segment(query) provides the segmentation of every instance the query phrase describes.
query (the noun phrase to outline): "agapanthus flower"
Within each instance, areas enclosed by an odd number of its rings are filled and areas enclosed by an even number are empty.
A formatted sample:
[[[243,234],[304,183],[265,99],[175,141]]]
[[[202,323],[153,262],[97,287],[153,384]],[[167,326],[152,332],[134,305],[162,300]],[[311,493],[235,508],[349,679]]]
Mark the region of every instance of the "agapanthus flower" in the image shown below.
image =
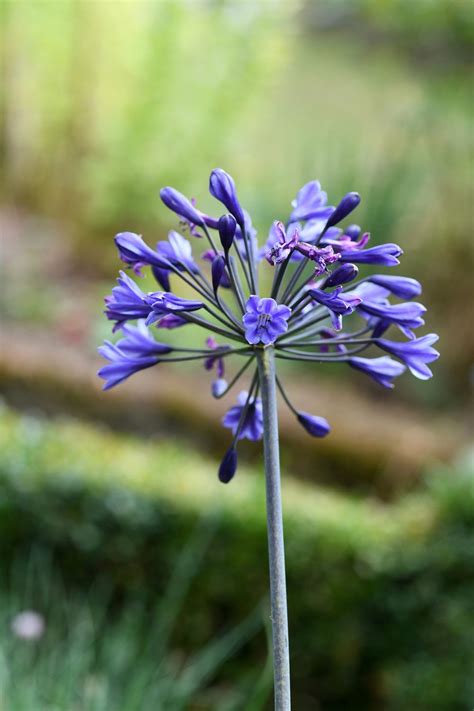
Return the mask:
[[[250,397],[248,392],[242,390],[237,399],[237,404],[229,409],[222,420],[224,427],[231,429],[232,433],[237,440],[244,439],[248,439],[254,441],[261,439],[263,431],[263,426],[262,403],[260,398]]]
[[[254,345],[260,343],[267,345],[274,343],[276,339],[288,330],[288,320],[292,310],[287,306],[278,304],[273,298],[260,298],[252,294],[246,302],[246,311],[242,319],[243,324],[245,328],[245,337],[248,342]]]
[[[146,293],[123,271],[111,295],[106,298],[106,315],[122,333],[116,344],[108,342],[99,350],[109,362],[99,371],[108,389],[140,370],[171,361],[198,360],[213,374],[211,390],[215,398],[224,397],[240,379],[249,376],[250,383],[222,420],[233,436],[219,470],[219,480],[229,482],[237,469],[237,444],[241,439],[260,440],[263,430],[261,375],[256,367],[264,352],[271,352],[276,361],[291,360],[309,363],[332,363],[359,371],[388,389],[407,367],[419,379],[432,377],[428,364],[440,356],[432,346],[437,338],[434,334],[416,339],[414,331],[424,325],[425,306],[413,300],[421,294],[421,285],[413,277],[371,273],[371,266],[395,267],[403,250],[396,243],[369,245],[370,234],[356,224],[343,225],[361,201],[358,193],[350,192],[334,207],[328,205],[327,195],[317,180],[306,183],[292,202],[287,221],[273,220],[266,243],[259,248],[251,217],[240,202],[233,178],[221,168],[211,172],[209,189],[216,202],[215,218],[201,212],[192,201],[170,186],[160,192],[164,204],[185,224],[190,235],[207,239],[206,251],[193,256],[192,242],[173,229],[154,249],[134,232],[123,232],[115,237],[121,260],[136,273],[148,267],[163,290]],[[210,333],[203,347],[179,348],[156,341],[152,332],[164,333],[190,323]],[[299,411],[291,402],[279,378],[277,389],[301,426],[312,436],[321,437],[328,435],[331,425],[320,415]],[[269,293],[262,293],[259,286],[259,270],[272,270],[274,279]],[[385,334],[397,328],[408,340],[389,340]],[[181,282],[186,292],[176,290]]]

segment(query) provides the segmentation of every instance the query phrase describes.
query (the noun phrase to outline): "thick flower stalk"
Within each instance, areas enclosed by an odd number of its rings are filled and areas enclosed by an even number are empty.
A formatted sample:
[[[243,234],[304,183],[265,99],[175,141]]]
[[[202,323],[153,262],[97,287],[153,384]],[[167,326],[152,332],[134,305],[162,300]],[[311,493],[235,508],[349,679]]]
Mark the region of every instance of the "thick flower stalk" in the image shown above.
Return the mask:
[[[207,215],[192,201],[170,186],[160,192],[163,203],[179,217],[180,228],[153,247],[132,231],[120,233],[115,239],[120,258],[138,277],[148,266],[160,290],[146,292],[123,271],[106,302],[106,316],[122,334],[116,343],[107,342],[98,350],[110,362],[98,371],[108,390],[138,371],[166,362],[200,360],[207,371],[215,375],[211,385],[212,396],[219,399],[231,391],[245,373],[250,375],[248,389],[242,390],[222,421],[232,436],[217,473],[221,482],[229,483],[237,471],[237,449],[240,439],[264,440],[275,681],[275,709],[290,710],[290,684],[286,592],[278,443],[277,392],[309,436],[321,438],[331,431],[325,417],[301,411],[293,405],[276,371],[279,360],[345,365],[364,374],[385,388],[393,388],[393,381],[408,368],[416,378],[427,379],[433,376],[428,364],[437,359],[434,334],[416,337],[415,331],[424,324],[425,306],[413,300],[421,294],[421,285],[413,278],[369,271],[371,267],[396,267],[403,250],[393,242],[369,247],[370,235],[355,224],[340,226],[361,202],[358,193],[350,192],[334,207],[327,205],[327,195],[316,180],[299,190],[286,223],[276,220],[271,227],[266,242],[260,248],[250,216],[240,204],[233,178],[220,168],[211,172],[209,190],[218,203],[215,216]],[[184,348],[161,342],[164,332],[193,324],[204,331],[200,347]],[[266,294],[259,292],[259,273],[271,285]],[[193,256],[192,243],[201,244],[200,261]],[[186,297],[173,292],[174,287],[185,284]],[[359,266],[370,268],[362,276]]]

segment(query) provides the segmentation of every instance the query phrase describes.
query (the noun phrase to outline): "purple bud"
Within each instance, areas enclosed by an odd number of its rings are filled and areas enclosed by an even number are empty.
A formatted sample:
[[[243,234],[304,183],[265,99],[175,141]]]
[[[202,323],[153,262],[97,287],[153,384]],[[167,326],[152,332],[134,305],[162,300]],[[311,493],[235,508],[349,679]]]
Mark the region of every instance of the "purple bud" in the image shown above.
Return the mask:
[[[325,226],[325,230],[334,225],[339,223],[342,220],[356,208],[360,202],[360,197],[358,193],[354,192],[351,192],[344,196],[328,220]]]
[[[166,187],[160,190],[160,196],[164,204],[171,210],[182,217],[197,225],[202,226],[204,225],[204,221],[200,213],[194,207],[189,199],[173,188],[169,187]]]
[[[358,267],[351,263],[347,263],[340,266],[329,275],[321,287],[323,289],[331,287],[335,287],[352,281],[358,275]]]
[[[310,435],[321,438],[326,436],[331,430],[330,426],[326,419],[322,417],[314,416],[308,413],[301,412],[297,414],[297,419]]]
[[[245,217],[237,197],[235,182],[231,176],[221,169],[214,169],[210,176],[209,189],[212,196],[224,204],[227,209],[235,218],[241,227],[245,228]]]
[[[236,450],[234,446],[231,446],[228,450],[224,456],[221,463],[219,468],[218,475],[219,480],[223,483],[229,483],[233,477],[236,471],[237,467],[237,454]]]
[[[344,228],[344,235],[348,236],[352,240],[356,240],[359,236],[361,232],[361,230],[360,226],[354,224]]]
[[[153,266],[152,268],[152,272],[157,282],[161,286],[164,291],[170,291],[170,287],[169,272],[168,270]]]
[[[213,258],[211,269],[213,289],[216,294],[220,284],[225,271],[225,261],[223,257],[218,255]]]
[[[212,382],[211,391],[214,398],[220,398],[224,394],[227,389],[228,385],[226,380],[222,378],[218,378]]]
[[[218,224],[218,228],[220,237],[221,244],[223,248],[225,253],[227,254],[231,247],[233,242],[237,226],[236,221],[233,215],[228,214],[222,216],[219,220]]]

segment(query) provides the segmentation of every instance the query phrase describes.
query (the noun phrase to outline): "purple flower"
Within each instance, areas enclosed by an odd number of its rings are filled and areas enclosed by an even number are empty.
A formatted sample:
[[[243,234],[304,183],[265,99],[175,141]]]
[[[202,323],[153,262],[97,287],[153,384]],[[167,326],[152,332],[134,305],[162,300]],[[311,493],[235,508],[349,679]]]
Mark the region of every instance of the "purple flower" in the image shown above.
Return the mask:
[[[359,205],[360,201],[360,197],[358,193],[354,192],[350,192],[344,196],[327,221],[326,226],[328,228],[339,223]]]
[[[247,402],[248,394],[246,391],[242,391],[237,398],[237,404],[228,410],[222,421],[224,427],[231,429],[233,435],[236,435],[242,416],[243,418],[237,440],[246,439],[253,441],[261,439],[263,432],[263,426],[262,403],[260,398],[251,398],[244,415],[244,410]]]
[[[432,373],[430,369],[426,364],[435,361],[439,356],[439,352],[430,346],[440,338],[435,334],[430,334],[423,337],[404,342],[396,342],[383,339],[378,339],[377,344],[384,350],[392,354],[406,364],[414,376],[420,379],[425,380],[432,377]]]
[[[333,271],[325,280],[321,287],[323,289],[339,286],[352,281],[356,278],[359,270],[355,265],[348,263],[340,266]]]
[[[327,220],[335,208],[326,206],[327,200],[327,193],[322,190],[319,181],[311,181],[302,187],[291,204],[293,208],[289,222],[301,221],[305,221],[316,218]]]
[[[173,349],[170,345],[156,342],[144,321],[140,320],[136,326],[129,325],[121,327],[125,337],[119,340],[115,345],[123,353],[127,356],[140,358],[170,353]]]
[[[351,314],[357,306],[362,302],[360,296],[342,292],[342,287],[337,287],[333,292],[327,293],[317,288],[310,288],[307,293],[316,301],[322,305],[327,307],[331,314],[331,319],[333,327],[339,331],[342,327],[342,316]]]
[[[325,418],[317,416],[315,416],[305,412],[299,412],[296,417],[300,423],[310,435],[320,438],[324,437],[330,432],[331,428],[329,424]]]
[[[327,246],[320,248],[305,242],[299,242],[296,247],[297,251],[309,260],[314,261],[316,265],[315,272],[315,276],[318,276],[327,271],[327,265],[335,262],[339,259],[340,255],[335,253],[331,246]]]
[[[348,362],[350,366],[367,374],[384,387],[390,388],[394,387],[392,382],[393,378],[400,376],[405,370],[405,366],[387,356],[381,356],[383,357],[371,358],[355,357],[349,358]]]
[[[105,297],[106,308],[105,313],[108,319],[116,322],[114,331],[127,321],[138,319],[147,318],[152,310],[150,299],[130,277],[122,271],[120,271],[120,276],[117,280],[119,286],[113,288],[111,295]]]
[[[421,294],[422,288],[420,283],[416,280],[412,278],[387,275],[374,275],[369,277],[369,281],[386,289],[399,298],[410,299]]]
[[[219,287],[225,274],[225,261],[223,257],[219,255],[215,255],[212,261],[211,268],[212,283],[214,292],[216,294]],[[225,280],[228,281],[228,279]]]
[[[236,221],[233,215],[228,214],[224,215],[219,219],[218,228],[221,244],[224,250],[224,253],[227,254],[231,247],[233,243],[236,231],[237,226]]]
[[[209,184],[209,190],[212,196],[224,204],[228,211],[233,215],[240,226],[245,226],[245,216],[237,197],[235,182],[231,176],[223,170],[218,168],[211,172]]]
[[[160,360],[159,354],[139,357],[128,355],[121,350],[118,346],[106,341],[103,346],[98,349],[100,354],[105,358],[110,361],[110,364],[103,367],[98,371],[98,375],[106,381],[103,389],[108,390],[126,379],[133,374],[139,371],[150,367],[157,364]]]
[[[257,344],[262,342],[265,346],[275,342],[278,337],[287,331],[288,327],[288,319],[291,313],[291,309],[284,305],[280,305],[272,298],[260,298],[252,294],[247,301],[246,306],[246,312],[242,319],[245,329],[245,337],[249,344]]]
[[[216,373],[218,378],[222,378],[224,374],[224,358],[219,354],[217,355],[211,355],[205,359],[204,364],[204,368],[207,370],[211,370],[216,366]],[[221,351],[226,350],[230,347],[226,345],[220,347],[216,340],[212,337],[208,337],[206,341],[206,345],[212,350],[219,350]]]
[[[403,253],[401,249],[398,245],[392,243],[388,243],[367,249],[357,249],[353,250],[349,249],[341,251],[340,262],[350,262],[362,264],[375,264],[385,266],[394,266],[399,264],[397,257]]]
[[[182,312],[196,311],[203,307],[203,302],[196,300],[191,300],[182,298],[175,295],[170,292],[155,292],[148,295],[151,311],[146,321],[146,325],[150,325],[155,322],[160,320],[164,315],[171,314]]]
[[[231,446],[228,450],[224,456],[221,463],[219,468],[218,475],[219,480],[223,483],[229,483],[235,474],[237,467],[237,454],[236,450],[234,446]]]
[[[172,187],[166,187],[160,190],[160,196],[164,204],[171,210],[191,223],[196,225],[203,226],[204,224],[204,220],[202,215],[194,206],[190,200]]]
[[[157,244],[157,251],[166,261],[181,270],[185,268],[196,274],[200,271],[194,261],[192,253],[192,248],[190,242],[176,231],[170,231],[168,237],[168,241],[159,241]]]
[[[360,305],[358,310],[364,312],[370,316],[374,316],[389,324],[393,323],[401,327],[412,329],[424,324],[421,315],[427,310],[424,306],[416,302],[406,302],[399,304],[391,304],[387,302],[373,302],[364,299]]]
[[[140,268],[147,265],[166,269],[169,262],[148,246],[140,235],[130,232],[124,232],[116,235],[114,239],[119,252],[120,257],[127,265],[131,266],[138,275],[140,275]]]
[[[213,285],[219,286],[222,288],[230,288],[231,284],[227,271],[225,268],[225,262],[221,253],[216,254],[215,249],[209,249],[201,254],[201,258],[205,261],[211,263],[211,274],[213,281]],[[219,283],[217,280],[220,273]],[[223,260],[220,262],[215,260]]]
[[[361,230],[360,226],[354,224],[344,228],[344,237],[346,237],[350,239],[351,240],[357,240],[361,232]]]
[[[157,328],[162,328],[170,330],[183,326],[189,323],[188,321],[176,314],[170,314],[164,315],[157,324]]]
[[[267,248],[269,248],[265,255],[268,262],[273,265],[282,263],[288,258],[298,243],[298,230],[295,228],[287,234],[284,226],[281,221],[274,221],[270,230],[269,236],[267,240]]]
[[[227,381],[225,379],[219,378],[212,382],[211,391],[214,398],[220,398],[224,394],[228,387]]]
[[[158,267],[153,266],[152,271],[154,278],[164,291],[170,291],[171,287],[169,275],[169,269],[162,269]]]

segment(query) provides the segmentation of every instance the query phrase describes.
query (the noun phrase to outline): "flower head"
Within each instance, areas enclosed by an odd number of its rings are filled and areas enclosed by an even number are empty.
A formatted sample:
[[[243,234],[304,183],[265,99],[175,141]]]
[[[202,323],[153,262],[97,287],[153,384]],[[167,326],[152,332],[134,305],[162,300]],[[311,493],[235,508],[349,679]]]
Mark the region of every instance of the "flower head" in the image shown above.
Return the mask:
[[[191,242],[174,230],[153,249],[135,232],[120,232],[115,239],[121,260],[139,276],[143,268],[149,268],[162,290],[145,293],[130,276],[121,271],[117,284],[106,298],[106,315],[122,333],[116,343],[106,341],[99,351],[108,362],[98,372],[105,381],[104,389],[111,388],[138,371],[168,362],[201,360],[206,371],[213,372],[211,392],[218,399],[226,395],[242,377],[250,376],[250,383],[223,417],[223,425],[232,432],[232,440],[219,468],[219,480],[226,483],[233,478],[237,465],[237,443],[242,439],[259,440],[263,432],[263,407],[258,388],[263,387],[255,361],[267,357],[268,348],[276,359],[351,367],[388,389],[407,368],[420,380],[432,376],[429,366],[440,354],[432,347],[438,337],[433,334],[416,339],[414,331],[424,325],[425,306],[413,300],[421,293],[421,284],[411,277],[371,273],[370,268],[377,265],[391,268],[397,266],[403,250],[393,242],[368,247],[370,235],[358,225],[340,226],[361,201],[357,192],[347,193],[335,208],[329,205],[327,195],[316,179],[305,184],[295,196],[287,224],[274,219],[265,245],[260,248],[250,215],[241,206],[233,178],[220,168],[210,174],[209,190],[224,208],[224,214],[212,217],[201,212],[192,201],[173,188],[164,188],[160,194],[165,205],[178,216],[190,235],[207,240],[206,249],[194,257]],[[209,333],[203,347],[175,347],[155,340],[156,328],[167,334],[188,323]],[[299,411],[292,404],[279,378],[275,379],[284,401],[309,435],[322,438],[330,432],[330,424],[322,417]],[[265,294],[259,288],[259,269],[273,271],[271,290]],[[384,336],[395,328],[409,340],[396,341]],[[173,289],[182,282],[185,286],[184,294]]]

